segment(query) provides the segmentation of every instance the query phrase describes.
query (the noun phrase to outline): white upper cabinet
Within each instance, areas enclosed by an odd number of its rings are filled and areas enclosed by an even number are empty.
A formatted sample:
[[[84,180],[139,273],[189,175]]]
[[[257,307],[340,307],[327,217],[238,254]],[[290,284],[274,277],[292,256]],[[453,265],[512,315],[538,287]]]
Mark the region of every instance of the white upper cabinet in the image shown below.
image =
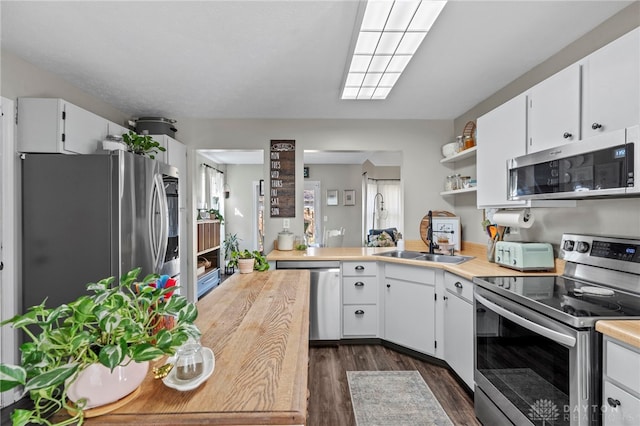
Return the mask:
[[[107,134],[108,120],[61,99],[53,98],[18,98],[18,127],[17,131],[18,143],[18,151],[23,152],[45,153],[90,154],[98,152],[102,149],[102,142]]]
[[[527,94],[521,94],[477,119],[477,137],[478,141],[477,150],[477,208],[500,206],[520,206],[525,205],[527,201],[507,201],[507,159],[526,154],[527,116]]]
[[[166,156],[167,164],[177,167],[179,171],[181,177],[186,180],[187,154],[187,150],[185,145],[178,141],[170,137],[167,137]]]
[[[583,89],[582,96],[583,102],[582,139],[605,132],[632,126],[640,123],[640,27],[632,31],[588,56],[582,62]]]
[[[180,142],[165,134],[158,135],[152,134],[151,137],[161,145],[166,151],[154,154],[156,160],[177,167],[181,171],[185,172],[186,166],[186,146]]]
[[[128,133],[129,131],[130,130],[125,127],[110,121],[108,123],[108,135],[113,136],[121,136],[124,134]]]
[[[579,140],[580,134],[580,65],[576,63],[548,78],[530,89],[529,93],[528,124],[529,137],[527,153],[532,153]]]

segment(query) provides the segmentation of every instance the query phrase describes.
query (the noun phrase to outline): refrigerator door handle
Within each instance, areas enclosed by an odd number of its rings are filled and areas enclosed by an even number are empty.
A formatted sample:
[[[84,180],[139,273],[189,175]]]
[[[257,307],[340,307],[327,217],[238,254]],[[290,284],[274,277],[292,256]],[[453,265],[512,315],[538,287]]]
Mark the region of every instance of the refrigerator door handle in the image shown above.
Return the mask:
[[[167,247],[168,229],[168,209],[163,180],[161,174],[156,174],[153,181],[152,198],[150,205],[150,238],[151,250],[155,268],[155,273],[160,273]]]

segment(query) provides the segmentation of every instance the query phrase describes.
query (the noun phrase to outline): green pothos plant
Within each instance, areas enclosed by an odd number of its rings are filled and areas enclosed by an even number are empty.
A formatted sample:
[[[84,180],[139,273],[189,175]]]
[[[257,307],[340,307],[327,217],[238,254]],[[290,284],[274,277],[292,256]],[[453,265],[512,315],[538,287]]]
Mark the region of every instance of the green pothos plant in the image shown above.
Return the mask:
[[[155,159],[155,154],[166,151],[167,150],[163,147],[149,135],[140,135],[132,131],[130,131],[122,135],[123,140],[126,144],[129,151],[141,155],[148,155],[150,158]]]
[[[238,259],[255,259],[254,266],[254,270],[259,271],[265,271],[269,269],[269,265],[267,259],[259,251],[255,250],[251,251],[247,249],[240,251],[232,251],[230,260],[229,265],[234,267],[238,266]]]
[[[24,385],[24,394],[29,394],[34,404],[33,409],[17,409],[10,415],[14,426],[20,426],[34,423],[51,425],[47,418],[61,409],[73,408],[75,416],[62,421],[57,425],[82,424],[84,417],[82,405],[71,407],[66,397],[68,388],[82,370],[93,363],[99,363],[113,370],[116,366],[131,362],[151,361],[164,355],[171,355],[190,338],[199,338],[200,333],[194,322],[198,313],[196,306],[181,295],[173,294],[175,287],[161,288],[155,286],[159,275],[148,275],[140,282],[136,282],[141,269],[137,268],[121,277],[119,283],[114,284],[115,278],[111,277],[87,285],[88,294],[80,297],[75,301],[52,308],[45,307],[46,301],[30,308],[23,314],[2,322],[2,326],[9,324],[14,328],[22,330],[30,341],[21,344],[21,365],[0,364],[0,392]],[[174,319],[172,328],[161,327],[168,316]]]

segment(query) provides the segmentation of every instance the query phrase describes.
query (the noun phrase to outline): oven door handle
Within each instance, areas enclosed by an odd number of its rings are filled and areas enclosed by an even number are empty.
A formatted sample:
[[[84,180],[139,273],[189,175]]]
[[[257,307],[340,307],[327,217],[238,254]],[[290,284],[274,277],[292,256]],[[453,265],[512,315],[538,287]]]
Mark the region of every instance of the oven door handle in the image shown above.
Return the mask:
[[[576,344],[576,338],[550,329],[524,318],[490,301],[476,293],[474,298],[483,305],[496,313],[521,326],[535,332],[556,342],[569,347],[574,347]]]

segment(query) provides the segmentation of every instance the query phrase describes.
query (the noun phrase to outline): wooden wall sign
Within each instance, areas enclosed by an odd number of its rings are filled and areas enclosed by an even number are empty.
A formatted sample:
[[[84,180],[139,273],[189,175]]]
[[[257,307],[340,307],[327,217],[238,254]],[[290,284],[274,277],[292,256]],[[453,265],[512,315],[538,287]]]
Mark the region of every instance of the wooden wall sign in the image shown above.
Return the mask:
[[[273,218],[281,217],[286,218],[295,218],[295,140],[271,140],[270,153],[270,184],[269,188],[270,202],[270,216]]]

